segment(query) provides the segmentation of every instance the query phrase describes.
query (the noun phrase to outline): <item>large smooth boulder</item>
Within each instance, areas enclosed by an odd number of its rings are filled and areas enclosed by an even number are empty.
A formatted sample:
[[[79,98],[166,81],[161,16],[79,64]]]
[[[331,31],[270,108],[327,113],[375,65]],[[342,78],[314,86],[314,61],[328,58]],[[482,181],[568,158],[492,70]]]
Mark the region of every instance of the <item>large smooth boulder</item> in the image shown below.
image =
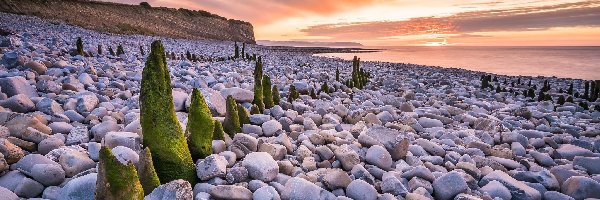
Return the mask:
[[[26,79],[20,76],[16,76],[14,77],[0,78],[0,91],[10,97],[20,94],[26,95],[28,97],[38,97],[37,91],[36,90],[33,86],[28,83]]]
[[[393,162],[390,154],[384,147],[377,145],[375,145],[370,147],[367,151],[365,159],[367,163],[374,165],[384,170],[390,170]]]
[[[35,104],[31,101],[29,97],[23,94],[17,94],[5,100],[0,100],[0,106],[6,108],[7,108],[14,112],[22,113],[26,113],[34,110],[35,106]]]
[[[485,185],[492,181],[497,181],[503,184],[507,188],[509,189],[513,198],[521,199],[526,200],[541,200],[542,197],[539,191],[529,186],[523,182],[517,180],[512,177],[504,172],[503,171],[495,170],[482,178],[479,183],[481,185]]]
[[[216,199],[222,199],[241,200],[252,200],[253,194],[250,190],[246,188],[241,186],[231,185],[218,185],[220,186],[213,187],[210,192],[211,197],[215,198]]]
[[[600,198],[600,183],[590,178],[582,176],[574,176],[567,179],[563,184],[561,188],[561,192],[576,199],[577,200],[591,198]]]
[[[152,191],[149,195],[145,196],[144,200],[169,200],[174,199],[191,200],[193,197],[193,190],[190,183],[184,180],[178,179],[159,186]]]
[[[359,199],[364,200],[376,200],[378,194],[376,189],[370,184],[362,180],[358,179],[356,179],[350,183],[346,189],[346,195],[350,198],[357,200]]]
[[[294,200],[318,199],[321,199],[321,194],[323,191],[323,189],[313,183],[301,178],[293,177],[288,180],[285,184],[285,187],[281,193],[281,199]]]
[[[266,182],[270,182],[276,177],[279,172],[279,167],[277,163],[268,153],[264,152],[254,152],[247,155],[243,160],[242,165],[248,170],[250,177]]]
[[[3,187],[13,192],[18,196],[28,198],[32,198],[37,196],[43,192],[44,186],[38,182],[27,177],[22,173],[16,170],[13,170],[4,175],[0,177],[0,187]]]
[[[453,199],[457,195],[461,193],[466,192],[468,188],[466,181],[458,172],[453,171],[445,174],[439,177],[434,181],[432,185],[434,190],[434,194],[436,199],[445,200]]]
[[[342,165],[343,169],[347,171],[351,170],[354,166],[360,163],[360,161],[358,153],[353,150],[349,145],[344,144],[336,149],[334,152],[334,154],[336,158]]]
[[[61,189],[58,196],[58,200],[93,200],[96,192],[96,181],[99,174],[91,173],[84,176],[78,177],[71,180]]]
[[[201,181],[206,181],[216,177],[225,177],[225,176],[227,172],[227,165],[228,163],[224,156],[213,154],[198,162],[196,167],[197,173],[197,175]]]

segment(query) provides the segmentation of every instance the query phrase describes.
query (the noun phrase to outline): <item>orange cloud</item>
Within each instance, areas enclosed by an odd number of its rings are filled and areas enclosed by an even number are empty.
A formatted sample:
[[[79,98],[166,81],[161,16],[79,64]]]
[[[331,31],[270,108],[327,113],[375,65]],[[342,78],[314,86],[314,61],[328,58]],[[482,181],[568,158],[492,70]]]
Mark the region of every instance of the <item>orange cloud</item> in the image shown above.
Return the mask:
[[[396,39],[400,36],[418,35],[462,34],[469,37],[468,33],[479,32],[510,31],[521,31],[544,30],[557,27],[600,27],[600,3],[596,2],[579,2],[577,3],[568,3],[550,6],[530,7],[524,7],[500,10],[492,10],[472,12],[466,12],[444,17],[422,17],[399,21],[383,21],[348,23],[327,24],[315,25],[299,30],[310,36],[324,36],[332,38],[334,40],[357,40]]]
[[[138,4],[144,1],[148,2],[153,6],[180,7],[190,9],[201,9],[226,17],[248,21],[256,25],[266,24],[289,17],[316,15],[322,15],[324,16],[353,9],[372,4],[389,2],[392,0],[346,0],[342,1],[336,0],[253,0],[235,1],[213,0],[104,0],[107,1],[131,4]]]

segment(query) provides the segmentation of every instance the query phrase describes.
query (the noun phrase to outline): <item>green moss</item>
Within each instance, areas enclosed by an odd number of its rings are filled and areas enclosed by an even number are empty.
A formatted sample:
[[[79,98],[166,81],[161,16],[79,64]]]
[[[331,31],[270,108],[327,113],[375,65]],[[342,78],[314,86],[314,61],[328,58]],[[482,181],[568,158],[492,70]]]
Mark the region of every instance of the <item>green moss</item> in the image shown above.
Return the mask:
[[[296,89],[295,86],[291,85],[289,89],[288,96],[287,98],[288,102],[292,103],[293,101],[299,97],[299,94]]]
[[[314,88],[311,88],[310,95],[312,99],[317,99],[317,98]]]
[[[226,101],[226,114],[224,124],[224,131],[232,138],[236,133],[241,132],[241,128],[239,118],[237,107],[237,105],[235,101],[231,95],[228,95]]]
[[[198,89],[194,88],[192,94],[188,120],[186,130],[186,135],[189,135],[188,139],[188,143],[191,155],[193,160],[202,159],[212,154],[212,142],[214,127],[213,118],[208,106],[205,101],[203,96]]]
[[[265,108],[269,109],[273,107],[274,106],[272,90],[272,85],[270,77],[266,75],[263,75],[262,82],[262,86],[263,100]]]
[[[277,85],[273,85],[272,93],[273,97],[273,102],[275,105],[279,105],[281,100],[279,99],[281,99]]]
[[[137,167],[138,176],[141,184],[144,190],[144,194],[147,195],[151,193],[154,189],[160,185],[160,181],[154,168],[152,157],[149,147],[145,147],[140,153],[140,160]]]
[[[237,41],[234,46],[234,52],[235,50],[234,54],[234,58],[239,58],[239,46],[237,45]]]
[[[224,133],[222,123],[217,120],[214,120],[213,140],[224,140]]]
[[[256,105],[252,105],[251,109],[250,114],[261,114],[260,110],[259,109]]]
[[[126,165],[121,164],[112,153],[110,149],[105,146],[100,149],[98,175],[98,180],[96,183],[95,199],[108,200],[136,199],[140,200],[144,198],[144,191],[140,182],[135,168],[133,164],[129,163]]]
[[[187,142],[174,111],[174,105],[172,97],[172,92],[170,75],[168,70],[163,46],[160,41],[154,41],[151,46],[151,50],[142,73],[140,97],[140,121],[143,133],[144,133],[143,144],[151,149],[155,168],[159,178],[164,183],[179,179],[183,179],[189,181],[193,186],[196,181],[196,173],[195,166],[188,148]]]
[[[257,105],[257,106],[261,112],[263,111],[265,107],[263,99],[263,91],[262,80],[262,76],[257,75],[255,76],[254,85],[254,95],[253,104]]]
[[[85,54],[84,50],[83,49],[83,43],[81,37],[78,37],[76,42],[76,46],[78,55],[84,56]]]
[[[246,124],[250,124],[249,114],[247,110],[242,105],[238,105],[237,110],[238,110],[238,114],[240,123],[240,125]]]
[[[123,46],[120,44],[119,44],[117,48],[117,53],[116,51],[117,55],[120,55],[125,54]]]
[[[116,55],[113,49],[111,48],[113,47],[109,47],[109,52],[111,56],[115,56]]]

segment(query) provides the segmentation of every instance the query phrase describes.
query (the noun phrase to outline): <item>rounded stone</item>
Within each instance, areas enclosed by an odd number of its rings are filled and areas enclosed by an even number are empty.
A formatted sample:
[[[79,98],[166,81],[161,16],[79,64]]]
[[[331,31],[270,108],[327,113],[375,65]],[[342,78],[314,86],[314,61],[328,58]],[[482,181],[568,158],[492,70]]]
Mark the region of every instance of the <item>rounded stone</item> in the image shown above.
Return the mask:
[[[349,198],[353,199],[370,200],[376,200],[378,195],[377,191],[373,186],[363,180],[357,179],[350,183],[346,189],[346,194]]]

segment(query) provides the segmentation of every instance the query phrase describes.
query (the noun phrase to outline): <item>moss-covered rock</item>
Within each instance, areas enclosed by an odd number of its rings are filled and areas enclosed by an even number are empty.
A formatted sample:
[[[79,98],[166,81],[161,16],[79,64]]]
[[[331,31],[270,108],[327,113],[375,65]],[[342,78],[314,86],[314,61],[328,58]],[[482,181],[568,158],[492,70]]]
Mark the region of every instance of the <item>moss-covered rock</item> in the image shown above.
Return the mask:
[[[160,185],[160,181],[154,168],[152,157],[150,150],[147,146],[139,153],[140,161],[136,167],[139,179],[142,186],[144,190],[144,194],[147,195],[151,193],[154,189]]]
[[[270,77],[266,75],[263,75],[262,82],[262,86],[263,100],[265,108],[269,109],[273,107],[274,106],[272,90],[272,85]]]
[[[251,109],[250,114],[254,115],[255,114],[261,114],[261,113],[259,109],[256,105],[252,105]]]
[[[231,95],[228,95],[226,101],[226,114],[224,124],[224,131],[232,138],[236,133],[241,132],[241,128],[240,124],[238,111],[236,102],[235,101]]]
[[[77,54],[82,56],[86,55],[85,54],[83,47],[83,43],[81,37],[78,37],[76,42]]]
[[[273,101],[274,105],[279,105],[281,100],[279,99],[281,99],[279,91],[277,85],[273,85],[272,92],[273,97]]]
[[[116,55],[113,49],[111,49],[113,48],[109,46],[109,49],[108,49],[111,56],[115,56]]]
[[[116,54],[119,55],[125,54],[123,46],[120,44],[119,44],[117,48],[117,50]]]
[[[287,100],[291,103],[292,102],[299,97],[299,94],[296,89],[294,85],[291,85],[289,89]]]
[[[224,140],[224,133],[222,123],[217,120],[214,120],[213,140]]]
[[[214,128],[214,124],[211,112],[201,93],[198,89],[194,88],[192,93],[188,119],[186,130],[186,135],[189,135],[188,139],[188,143],[191,155],[193,160],[202,159],[207,156],[212,154],[212,141]]]
[[[262,113],[265,107],[263,99],[263,91],[262,80],[262,76],[255,76],[254,85],[254,98],[252,103],[256,105]]]
[[[309,94],[312,99],[317,99],[317,98],[314,88],[311,88],[310,94]]]
[[[123,200],[138,199],[140,200],[144,198],[144,191],[140,182],[134,165],[131,163],[124,165],[118,161],[109,148],[105,146],[100,149],[99,157],[98,178],[96,184],[95,199],[102,200]]]
[[[192,184],[196,183],[196,174],[195,166],[188,148],[187,142],[180,125],[175,115],[170,76],[167,66],[163,45],[160,41],[156,41],[151,44],[151,49],[142,73],[140,97],[140,123],[144,134],[143,141],[144,146],[149,147],[152,151],[154,166],[160,180],[166,183],[173,180],[182,179],[186,180]]]
[[[241,125],[246,124],[250,124],[249,114],[247,110],[243,106],[238,104],[237,110],[238,108],[238,113],[240,124]]]

